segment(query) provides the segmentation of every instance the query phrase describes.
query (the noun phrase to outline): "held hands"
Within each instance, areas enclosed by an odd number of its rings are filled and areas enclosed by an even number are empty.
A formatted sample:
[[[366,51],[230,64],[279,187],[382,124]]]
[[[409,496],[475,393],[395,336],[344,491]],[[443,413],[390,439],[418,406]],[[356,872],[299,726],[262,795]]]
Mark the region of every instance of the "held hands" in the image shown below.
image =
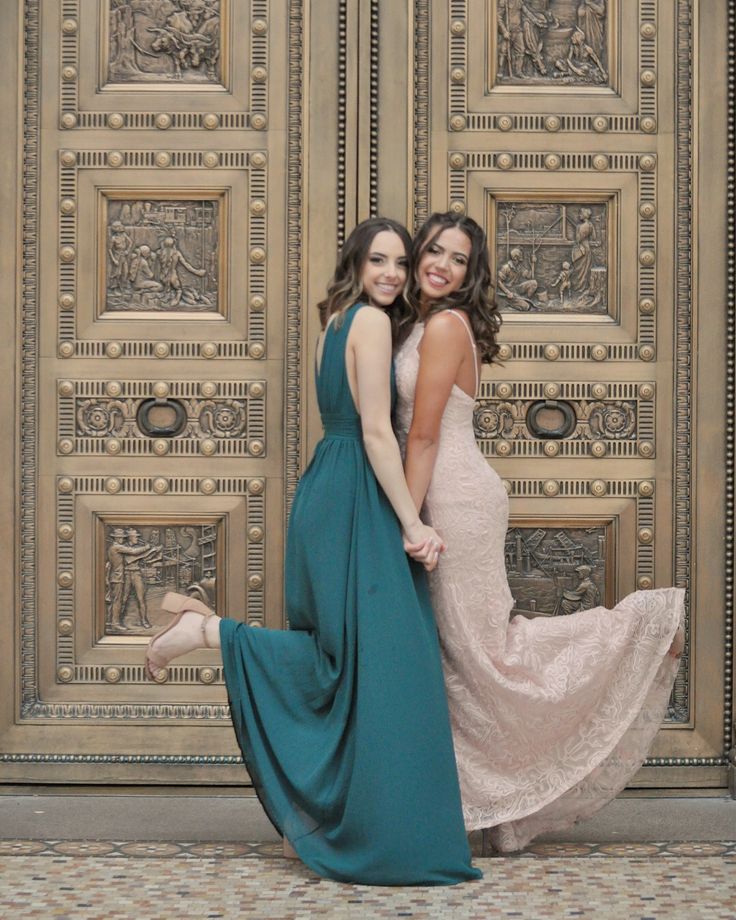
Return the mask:
[[[414,559],[423,564],[427,571],[432,571],[438,564],[440,553],[446,551],[446,544],[433,528],[420,522],[406,530],[403,535],[404,550]]]

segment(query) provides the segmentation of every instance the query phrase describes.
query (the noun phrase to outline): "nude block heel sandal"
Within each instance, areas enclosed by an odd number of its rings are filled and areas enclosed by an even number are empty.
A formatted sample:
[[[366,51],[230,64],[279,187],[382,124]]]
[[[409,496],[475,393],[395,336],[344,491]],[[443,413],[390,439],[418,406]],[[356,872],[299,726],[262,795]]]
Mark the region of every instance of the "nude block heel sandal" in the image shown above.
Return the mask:
[[[205,647],[210,648],[206,635],[206,625],[209,618],[214,615],[213,611],[200,601],[193,597],[172,592],[167,592],[161,604],[161,609],[176,614],[173,620],[151,638],[146,651],[145,664],[145,670],[150,679],[156,680],[156,673],[166,668],[169,662],[157,656],[153,647],[157,640],[167,632],[175,627],[186,612],[196,612],[203,616],[201,627],[202,635]]]

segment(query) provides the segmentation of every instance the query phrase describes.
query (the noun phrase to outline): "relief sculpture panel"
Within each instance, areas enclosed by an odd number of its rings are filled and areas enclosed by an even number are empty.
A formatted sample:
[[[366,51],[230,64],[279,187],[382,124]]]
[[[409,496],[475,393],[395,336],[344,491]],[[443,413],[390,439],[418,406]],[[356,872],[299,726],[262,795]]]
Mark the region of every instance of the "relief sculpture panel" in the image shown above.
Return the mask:
[[[221,8],[220,0],[110,0],[109,17],[108,53],[106,71],[107,81],[113,83],[167,82],[172,81],[200,84],[220,84],[222,71],[220,42],[221,30],[220,24]]]
[[[609,310],[608,275],[608,202],[589,202],[583,203],[532,201],[499,201],[496,208],[495,255],[497,293],[501,312],[516,312],[578,314],[607,314]]]
[[[104,635],[143,635],[169,621],[169,615],[160,610],[160,602],[166,592],[194,593],[214,607],[216,602],[217,562],[221,550],[218,525],[214,523],[193,523],[156,522],[135,520],[117,521],[103,520],[101,524],[105,546],[104,563],[100,570],[101,580],[100,590],[104,603]]]
[[[448,46],[450,65],[447,72],[449,132],[513,132],[554,134],[656,134],[658,123],[658,0],[601,0],[449,0]]]
[[[491,27],[496,41],[495,82],[502,85],[603,85],[608,83],[609,70],[607,0],[497,0]]]
[[[516,612],[528,615],[545,616],[567,615],[608,603],[612,593],[611,555],[613,548],[610,522],[595,522],[587,523],[563,521],[532,526],[522,521],[517,525],[510,526],[506,536],[505,551],[507,572]]]
[[[56,556],[59,569],[55,585],[54,626],[48,638],[55,638],[55,682],[70,685],[140,684],[145,678],[140,648],[150,634],[170,622],[170,616],[162,610],[162,600],[168,591],[193,595],[221,614],[228,610],[252,624],[263,625],[265,617],[266,515],[266,482],[265,478],[127,475],[62,477],[56,480]],[[218,682],[222,670],[209,664],[194,670],[187,664],[171,666],[165,681],[172,685]],[[94,708],[100,719],[116,718],[132,712],[154,714],[160,702],[137,699]],[[53,716],[59,712],[56,701],[50,701],[43,711]],[[87,715],[97,700],[94,695],[86,697]],[[182,697],[175,705],[185,706]]]
[[[269,63],[273,41],[281,46],[276,58],[283,62],[283,32],[277,24],[272,37],[271,26],[282,21],[286,5],[274,5],[265,0],[61,0],[43,0],[51,7],[50,16],[61,15],[59,90],[59,127],[64,131],[83,129],[121,131],[146,129],[177,132],[203,128],[208,131],[266,130],[269,123]]]
[[[654,360],[656,352],[656,297],[657,245],[656,158],[648,154],[636,155],[574,153],[453,151],[448,158],[448,190],[451,209],[485,215],[492,274],[499,306],[507,325],[501,354],[526,360]]]
[[[261,150],[186,150],[62,150],[59,154],[58,332],[60,357],[191,357],[197,349],[201,358],[262,358],[265,354],[268,258],[267,154]],[[140,320],[156,321],[162,342],[144,334]],[[235,240],[244,258],[233,258]]]
[[[139,198],[117,198],[106,196],[106,243],[103,303],[105,313],[118,313],[130,311],[203,313],[224,312],[220,297],[221,267],[220,241],[221,237],[222,201],[219,197],[193,199]]]

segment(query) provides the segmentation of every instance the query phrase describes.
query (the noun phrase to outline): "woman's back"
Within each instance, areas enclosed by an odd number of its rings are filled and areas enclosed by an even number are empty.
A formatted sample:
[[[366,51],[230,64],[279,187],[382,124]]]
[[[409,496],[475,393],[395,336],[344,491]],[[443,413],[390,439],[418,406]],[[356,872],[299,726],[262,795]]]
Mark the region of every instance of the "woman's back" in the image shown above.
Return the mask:
[[[316,388],[321,417],[324,425],[326,417],[328,421],[335,418],[360,420],[349,385],[347,366],[347,341],[353,322],[362,305],[358,303],[347,309],[342,316],[332,318],[324,331],[316,362]]]

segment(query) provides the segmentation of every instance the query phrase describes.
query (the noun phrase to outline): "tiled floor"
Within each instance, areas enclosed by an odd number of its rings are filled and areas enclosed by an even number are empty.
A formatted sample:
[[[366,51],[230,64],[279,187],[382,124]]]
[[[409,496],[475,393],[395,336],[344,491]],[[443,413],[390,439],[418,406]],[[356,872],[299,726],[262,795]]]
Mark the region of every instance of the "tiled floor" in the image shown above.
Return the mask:
[[[56,918],[114,920],[133,918],[229,918],[250,917],[278,920],[318,917],[337,918],[513,918],[519,920],[550,918],[592,918],[610,920],[730,920],[736,917],[736,843],[693,843],[537,844],[520,856],[477,859],[485,879],[450,888],[375,888],[337,884],[319,879],[298,862],[283,860],[277,843],[209,843],[0,840],[0,916],[15,920]]]

